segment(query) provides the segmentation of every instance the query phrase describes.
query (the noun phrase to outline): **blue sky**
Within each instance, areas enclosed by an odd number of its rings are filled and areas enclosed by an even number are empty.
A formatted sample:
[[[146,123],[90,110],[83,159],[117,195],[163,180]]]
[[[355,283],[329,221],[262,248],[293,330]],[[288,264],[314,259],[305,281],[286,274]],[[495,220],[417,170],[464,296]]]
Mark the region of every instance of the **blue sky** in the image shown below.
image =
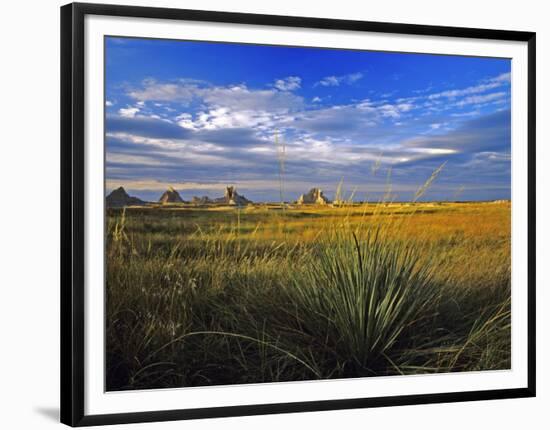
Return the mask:
[[[411,200],[415,192],[438,167],[445,163],[439,176],[425,196],[425,200],[486,200],[510,198],[511,97],[510,90],[510,61],[505,59],[217,43],[116,38],[106,38],[106,192],[123,185],[130,194],[149,200],[156,200],[168,186],[174,186],[186,200],[195,195],[221,196],[226,185],[235,185],[240,193],[255,201],[280,201],[279,160],[284,144],[284,199],[290,202],[313,187],[321,187],[330,198],[341,180],[346,193],[355,192],[355,199],[375,201],[389,192],[393,200]]]

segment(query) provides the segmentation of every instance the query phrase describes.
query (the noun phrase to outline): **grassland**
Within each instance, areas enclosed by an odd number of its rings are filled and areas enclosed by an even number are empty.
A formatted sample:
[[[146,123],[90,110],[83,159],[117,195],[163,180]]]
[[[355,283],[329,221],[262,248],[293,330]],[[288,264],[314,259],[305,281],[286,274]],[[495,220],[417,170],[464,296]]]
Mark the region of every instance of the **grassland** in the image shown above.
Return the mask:
[[[501,369],[510,368],[510,202],[494,203],[355,204],[343,207],[252,205],[243,208],[176,206],[131,208],[108,211],[106,251],[107,255],[106,294],[107,390],[192,386]]]

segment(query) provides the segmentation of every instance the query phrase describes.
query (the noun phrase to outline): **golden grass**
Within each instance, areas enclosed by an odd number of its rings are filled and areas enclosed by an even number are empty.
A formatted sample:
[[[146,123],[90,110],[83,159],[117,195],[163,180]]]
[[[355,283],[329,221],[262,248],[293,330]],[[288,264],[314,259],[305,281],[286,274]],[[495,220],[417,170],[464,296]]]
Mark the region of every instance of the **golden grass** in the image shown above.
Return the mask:
[[[510,202],[492,203],[432,203],[348,204],[341,207],[282,205],[257,204],[245,207],[176,205],[133,208],[109,211],[107,247],[107,360],[109,389],[126,389],[278,381],[391,374],[498,369],[510,367],[509,307],[510,259]],[[334,306],[353,306],[355,296],[364,298],[365,288],[353,279],[377,279],[389,269],[373,264],[379,257],[391,269],[412,260],[407,280],[413,285],[417,270],[425,271],[424,283],[430,286],[430,299],[421,303],[422,315],[394,314],[402,326],[388,330],[393,334],[375,359],[361,348],[362,333],[343,333],[326,325]],[[320,302],[307,301],[308,284],[325,282],[315,270],[318,264],[333,265],[339,290],[319,298]],[[353,233],[361,255],[371,255],[367,273],[355,263],[353,239]],[[362,240],[361,232],[380,231],[380,238]],[[329,239],[334,231],[339,232],[333,253]],[[363,327],[359,312],[352,327]],[[407,288],[394,290],[403,295]],[[384,336],[383,328],[375,336]]]

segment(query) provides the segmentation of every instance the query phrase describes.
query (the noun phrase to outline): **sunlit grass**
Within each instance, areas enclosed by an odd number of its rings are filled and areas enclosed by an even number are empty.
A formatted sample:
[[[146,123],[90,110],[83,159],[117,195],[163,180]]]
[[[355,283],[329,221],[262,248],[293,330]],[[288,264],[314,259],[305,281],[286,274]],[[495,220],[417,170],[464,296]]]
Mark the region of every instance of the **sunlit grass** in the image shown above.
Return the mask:
[[[107,388],[124,389],[242,383],[475,370],[505,369],[510,367],[510,203],[482,203],[350,204],[339,207],[304,206],[256,205],[244,208],[175,206],[168,208],[135,208],[109,212],[107,246]]]

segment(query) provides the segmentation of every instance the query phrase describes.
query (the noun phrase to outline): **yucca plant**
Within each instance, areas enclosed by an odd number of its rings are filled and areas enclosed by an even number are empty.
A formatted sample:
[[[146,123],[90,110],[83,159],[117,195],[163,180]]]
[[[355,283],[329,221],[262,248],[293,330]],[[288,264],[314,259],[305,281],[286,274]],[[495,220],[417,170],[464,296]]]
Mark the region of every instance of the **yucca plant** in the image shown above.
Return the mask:
[[[387,238],[379,226],[360,232],[346,228],[334,231],[319,248],[319,255],[315,264],[308,266],[297,276],[291,293],[296,301],[298,312],[304,312],[308,315],[298,316],[304,329],[320,338],[325,330],[326,346],[333,349],[346,364],[371,372],[376,362],[384,361],[386,366],[391,362],[388,353],[397,343],[404,330],[429,313],[430,306],[434,306],[437,300],[438,289],[434,286],[432,266],[424,258],[421,262],[418,244]]]

